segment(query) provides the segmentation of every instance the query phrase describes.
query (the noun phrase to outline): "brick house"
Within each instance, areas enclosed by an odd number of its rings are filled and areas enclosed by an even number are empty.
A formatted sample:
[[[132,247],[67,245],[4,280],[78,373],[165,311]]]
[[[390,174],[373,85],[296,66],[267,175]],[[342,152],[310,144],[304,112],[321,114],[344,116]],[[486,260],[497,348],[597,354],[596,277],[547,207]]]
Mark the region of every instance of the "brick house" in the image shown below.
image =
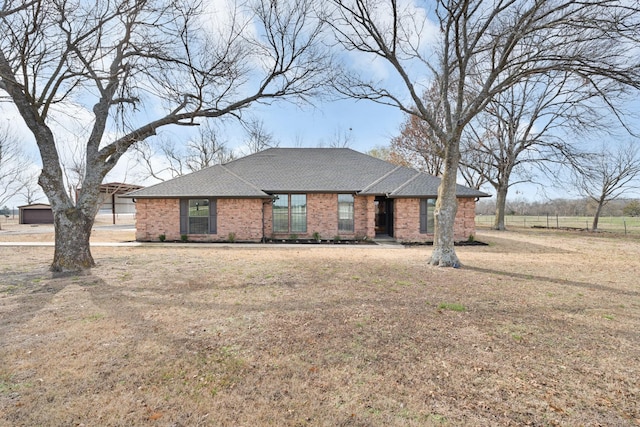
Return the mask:
[[[429,241],[433,239],[433,211],[440,179],[413,169],[396,165],[347,148],[273,148],[223,164],[217,165],[127,194],[136,201],[136,240],[141,241],[157,241],[162,234],[169,240],[179,240],[183,234],[191,241],[261,241],[271,238],[312,238],[318,235],[323,239],[357,239],[387,236],[403,242]],[[475,200],[488,194],[458,185],[458,209],[455,225],[456,239],[463,240],[475,233]]]

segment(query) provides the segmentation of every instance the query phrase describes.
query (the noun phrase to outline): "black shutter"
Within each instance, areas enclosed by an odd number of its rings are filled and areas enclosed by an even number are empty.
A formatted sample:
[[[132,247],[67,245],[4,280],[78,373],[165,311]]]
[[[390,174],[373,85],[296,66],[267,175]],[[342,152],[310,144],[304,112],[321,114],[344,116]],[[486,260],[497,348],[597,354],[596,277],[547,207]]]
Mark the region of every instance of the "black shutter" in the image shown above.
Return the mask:
[[[428,218],[428,199],[420,199],[420,210],[419,214],[420,222],[420,232],[421,234],[425,234],[429,231],[427,230]]]
[[[180,199],[180,235],[188,234],[188,224],[189,204],[189,199]]]
[[[215,199],[210,199],[209,202],[209,233],[212,234],[217,234],[217,200]]]

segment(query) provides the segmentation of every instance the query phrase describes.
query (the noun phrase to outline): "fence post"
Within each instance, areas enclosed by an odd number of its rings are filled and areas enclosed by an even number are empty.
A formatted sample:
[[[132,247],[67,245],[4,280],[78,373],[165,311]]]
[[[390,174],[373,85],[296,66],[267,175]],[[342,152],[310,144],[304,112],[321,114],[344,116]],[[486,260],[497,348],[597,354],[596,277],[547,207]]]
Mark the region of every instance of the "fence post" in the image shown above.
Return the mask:
[[[559,229],[559,221],[558,214],[556,214],[556,229]]]

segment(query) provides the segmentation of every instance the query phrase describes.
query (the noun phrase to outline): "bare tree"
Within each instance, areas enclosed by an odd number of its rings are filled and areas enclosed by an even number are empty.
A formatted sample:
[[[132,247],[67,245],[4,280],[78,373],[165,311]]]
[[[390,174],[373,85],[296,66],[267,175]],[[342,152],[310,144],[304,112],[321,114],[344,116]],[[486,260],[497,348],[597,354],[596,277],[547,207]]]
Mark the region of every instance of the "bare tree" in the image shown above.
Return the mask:
[[[38,178],[38,173],[32,173],[27,175],[24,187],[21,194],[24,199],[26,204],[30,205],[36,203],[43,196],[42,191],[40,187],[37,182]]]
[[[333,130],[333,132],[328,143],[328,147],[333,148],[348,148],[353,142],[353,132],[352,128],[345,129],[338,127]]]
[[[616,91],[640,86],[640,68],[637,57],[628,53],[638,45],[640,6],[636,3],[608,0],[599,2],[504,0],[488,2],[469,0],[434,0],[434,11],[428,11],[409,2],[394,0],[332,0],[336,8],[330,21],[338,40],[347,51],[367,54],[391,69],[398,80],[377,80],[371,78],[370,69],[359,73],[351,70],[335,85],[346,95],[393,106],[426,122],[442,145],[444,152],[444,164],[441,183],[434,212],[435,222],[434,248],[430,261],[432,265],[453,266],[460,264],[454,246],[454,222],[457,210],[456,179],[461,152],[460,142],[464,129],[485,107],[494,96],[530,77],[556,70],[564,70],[580,77],[596,91],[609,90],[603,95],[610,96],[609,81],[617,82]],[[422,92],[433,84],[437,88],[436,97],[428,104],[423,101]],[[438,111],[444,111],[444,121],[439,120]],[[435,22],[430,20],[431,12],[435,15]]]
[[[187,0],[122,0],[94,2],[72,2],[65,0],[3,0],[0,11],[0,94],[13,103],[35,137],[44,165],[39,181],[52,206],[55,230],[55,250],[51,270],[56,271],[78,271],[95,265],[88,245],[91,229],[98,209],[99,187],[105,176],[131,147],[155,134],[168,125],[192,126],[203,120],[239,114],[254,102],[268,103],[283,97],[303,101],[319,93],[332,71],[325,45],[319,42],[323,23],[311,14],[311,0],[253,0],[235,3],[225,22],[218,18],[222,13],[204,15],[204,7],[220,7],[228,2],[202,2]],[[86,167],[77,199],[73,201],[66,192],[58,150],[61,143],[56,134],[55,122],[62,120],[65,102],[82,106],[94,116],[86,137]]]
[[[267,129],[263,121],[258,119],[253,119],[243,123],[246,134],[246,140],[245,145],[248,150],[249,154],[254,154],[269,148],[274,148],[279,146],[279,142],[275,138],[271,132]]]
[[[178,144],[174,141],[164,136],[152,141],[148,140],[142,141],[134,147],[137,163],[143,168],[142,178],[151,178],[162,181],[200,170],[213,165],[225,163],[235,158],[233,151],[228,148],[226,142],[220,136],[219,130],[210,123],[205,123],[198,128],[198,134],[183,144]]]
[[[620,145],[616,148],[603,144],[599,152],[591,155],[582,163],[580,168],[574,169],[574,183],[579,192],[596,203],[592,226],[593,231],[598,230],[598,221],[603,208],[607,203],[619,198],[627,191],[634,188],[640,188],[638,180],[640,176],[640,150],[638,146],[629,142]]]
[[[428,123],[417,116],[407,114],[404,122],[401,127],[400,135],[392,139],[391,146],[393,151],[396,155],[405,159],[414,167],[435,176],[441,176],[444,168],[444,148],[436,134]],[[461,153],[462,159],[458,167],[460,176],[464,179],[467,186],[478,189],[487,182],[486,175],[479,171],[483,170],[477,167],[473,168],[465,166],[469,164],[479,165],[476,160],[482,157],[480,153],[468,150]],[[439,105],[437,87],[433,85],[423,93],[424,102],[429,105],[434,114],[435,119],[443,126],[446,115],[441,106],[433,107]]]
[[[29,168],[31,165],[31,161],[26,153],[22,150],[23,143],[9,127],[0,128],[0,206],[4,206],[10,200],[21,193],[29,182]]]
[[[431,129],[426,122],[415,115],[406,115],[404,123],[401,126],[400,135],[391,139],[391,148],[394,153],[403,158],[415,168],[435,176],[440,176],[443,170],[444,152],[443,148]]]
[[[366,152],[369,155],[386,161],[400,166],[413,167],[413,164],[406,159],[391,148],[386,146],[376,146]]]
[[[533,181],[532,170],[548,170],[549,163],[574,164],[579,154],[576,143],[581,137],[599,129],[604,125],[598,103],[600,94],[584,84],[583,78],[575,78],[568,72],[550,73],[533,76],[494,96],[483,111],[471,121],[463,136],[461,146],[461,164],[467,168],[475,171],[496,189],[496,206],[494,229],[505,230],[505,208],[509,188],[519,183]]]

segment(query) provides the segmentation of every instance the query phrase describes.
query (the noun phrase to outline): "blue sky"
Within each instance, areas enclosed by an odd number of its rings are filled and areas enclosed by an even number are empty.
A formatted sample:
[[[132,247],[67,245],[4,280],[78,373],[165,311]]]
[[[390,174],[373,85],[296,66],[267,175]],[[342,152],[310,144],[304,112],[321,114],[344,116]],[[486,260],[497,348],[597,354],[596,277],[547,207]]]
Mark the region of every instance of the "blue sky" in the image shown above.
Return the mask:
[[[281,147],[296,147],[297,141],[301,141],[303,146],[314,147],[321,144],[328,145],[336,133],[349,133],[351,142],[348,147],[358,151],[365,152],[376,146],[388,145],[391,138],[398,135],[403,118],[402,112],[395,108],[381,105],[368,101],[341,100],[332,102],[324,102],[314,107],[306,106],[301,107],[284,103],[275,104],[258,108],[256,112],[257,117],[263,120],[268,129],[280,143]]]

